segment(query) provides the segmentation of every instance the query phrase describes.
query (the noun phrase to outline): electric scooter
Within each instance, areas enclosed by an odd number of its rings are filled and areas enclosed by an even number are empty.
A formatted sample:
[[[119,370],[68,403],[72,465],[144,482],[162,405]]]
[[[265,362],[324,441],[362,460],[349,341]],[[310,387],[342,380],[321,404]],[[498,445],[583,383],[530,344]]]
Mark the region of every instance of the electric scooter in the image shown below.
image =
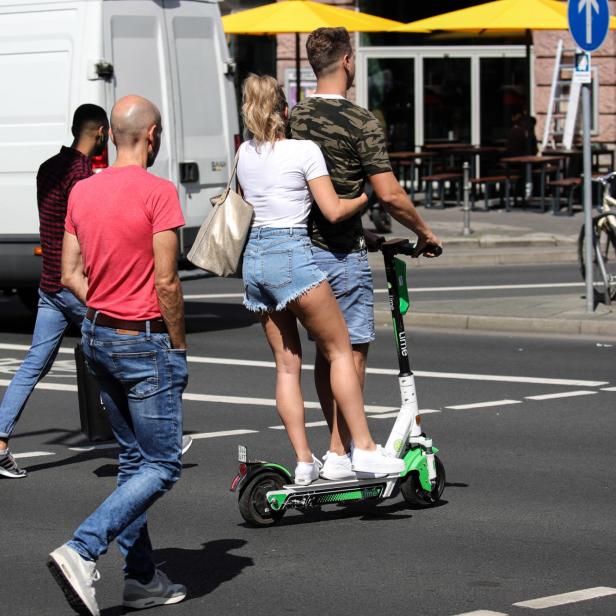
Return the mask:
[[[293,474],[282,465],[259,460],[249,459],[246,447],[240,444],[238,454],[239,472],[232,482],[231,491],[238,492],[239,512],[249,525],[258,527],[271,525],[279,521],[288,509],[296,509],[305,512],[330,504],[346,504],[364,501],[379,501],[397,496],[400,492],[409,505],[419,509],[434,506],[440,501],[445,487],[445,470],[431,439],[421,429],[414,379],[410,366],[408,347],[403,318],[409,307],[408,289],[406,281],[406,263],[395,256],[399,254],[416,257],[415,245],[406,240],[396,239],[384,242],[381,237],[380,249],[383,255],[399,366],[399,382],[402,404],[385,446],[388,452],[405,460],[404,472],[379,477],[333,481],[320,479],[306,486],[293,484]],[[430,252],[440,254],[440,247],[432,246]]]

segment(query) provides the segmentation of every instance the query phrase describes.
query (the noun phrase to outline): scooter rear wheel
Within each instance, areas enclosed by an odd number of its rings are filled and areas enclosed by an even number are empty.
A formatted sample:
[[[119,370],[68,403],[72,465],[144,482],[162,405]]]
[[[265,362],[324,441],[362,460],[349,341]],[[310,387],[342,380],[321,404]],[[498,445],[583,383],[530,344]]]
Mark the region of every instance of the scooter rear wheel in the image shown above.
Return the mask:
[[[239,510],[244,520],[251,526],[258,527],[269,526],[278,522],[284,514],[284,510],[278,511],[274,511],[269,505],[266,498],[267,492],[281,489],[284,484],[284,480],[278,473],[272,472],[265,472],[259,474],[251,480],[242,492],[239,499]]]
[[[407,503],[418,508],[427,508],[436,505],[440,500],[445,486],[446,476],[444,467],[438,456],[435,456],[436,480],[434,487],[431,491],[426,491],[422,486],[416,472],[412,472],[407,475],[401,483],[400,488],[402,494]]]

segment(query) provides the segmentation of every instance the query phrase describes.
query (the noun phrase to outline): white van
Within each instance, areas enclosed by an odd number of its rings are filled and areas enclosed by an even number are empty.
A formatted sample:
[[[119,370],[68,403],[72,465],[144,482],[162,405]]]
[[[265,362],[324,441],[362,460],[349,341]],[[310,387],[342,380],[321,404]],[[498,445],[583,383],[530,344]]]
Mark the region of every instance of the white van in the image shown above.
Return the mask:
[[[163,129],[161,149],[151,171],[176,183],[187,223],[181,234],[181,258],[187,253],[210,207],[210,197],[219,193],[226,183],[239,136],[233,72],[216,0],[0,0],[0,290],[17,289],[25,299],[39,283],[40,257],[36,256],[39,230],[35,178],[39,165],[73,140],[70,131],[73,111],[82,103],[95,103],[110,111],[115,101],[126,94],[139,94],[155,102],[162,112]],[[106,160],[98,160],[96,166],[106,166]]]

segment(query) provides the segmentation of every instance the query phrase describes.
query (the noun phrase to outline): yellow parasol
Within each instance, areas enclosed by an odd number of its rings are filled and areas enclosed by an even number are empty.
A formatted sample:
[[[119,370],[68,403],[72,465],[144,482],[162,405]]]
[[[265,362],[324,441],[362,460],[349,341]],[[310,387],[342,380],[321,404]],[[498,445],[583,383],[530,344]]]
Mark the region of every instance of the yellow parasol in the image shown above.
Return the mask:
[[[351,32],[378,32],[389,31],[403,24],[398,22],[371,15],[310,0],[285,0],[227,15],[222,18],[225,33],[256,35],[294,33],[296,50],[296,96],[299,101],[300,79],[300,49],[299,34],[311,32],[319,27],[344,27]]]
[[[567,3],[556,0],[497,0],[464,9],[454,11],[417,21],[395,28],[393,32],[421,32],[437,30],[456,31],[482,31],[486,30],[515,31],[550,30],[568,30]],[[616,17],[610,17],[610,29],[616,29]]]

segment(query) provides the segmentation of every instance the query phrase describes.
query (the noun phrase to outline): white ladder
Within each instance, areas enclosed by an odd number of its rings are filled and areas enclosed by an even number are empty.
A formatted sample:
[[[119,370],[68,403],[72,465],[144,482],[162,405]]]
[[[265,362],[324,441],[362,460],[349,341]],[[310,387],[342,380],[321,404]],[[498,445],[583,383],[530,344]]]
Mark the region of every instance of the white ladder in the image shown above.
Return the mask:
[[[563,40],[559,39],[557,46],[549,101],[541,148],[541,152],[549,147],[554,148],[558,145],[566,149],[571,149],[576,123],[581,87],[579,83],[574,83],[572,78],[575,67],[575,49],[563,49]],[[560,145],[555,141],[560,138]],[[566,56],[567,61],[563,61]]]

